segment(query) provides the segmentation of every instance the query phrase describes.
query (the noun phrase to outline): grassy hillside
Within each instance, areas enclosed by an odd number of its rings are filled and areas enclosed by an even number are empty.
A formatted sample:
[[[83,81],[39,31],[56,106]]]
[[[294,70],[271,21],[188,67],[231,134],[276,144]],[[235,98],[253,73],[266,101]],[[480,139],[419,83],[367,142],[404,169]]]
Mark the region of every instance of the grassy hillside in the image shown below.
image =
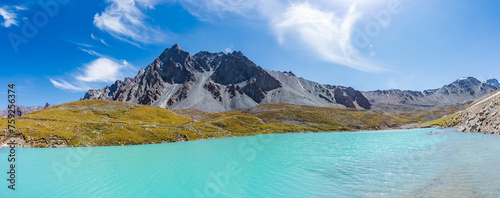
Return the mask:
[[[321,107],[286,104],[265,104],[252,108],[246,112],[255,113],[257,117],[268,123],[275,123],[292,124],[306,127],[310,130],[315,131],[342,131],[365,130],[374,130],[399,126],[400,122],[396,119],[371,110],[350,109],[343,108]]]
[[[425,122],[421,124],[422,126],[433,127],[446,127],[450,122],[454,122],[454,120],[458,115],[458,113],[456,113],[454,114],[442,117],[438,119],[433,120]]]
[[[94,146],[144,144],[202,139],[222,137],[243,136],[265,133],[335,131],[375,130],[396,127],[402,123],[400,119],[381,114],[375,111],[354,109],[318,107],[286,104],[266,104],[242,111],[234,111],[218,113],[208,113],[197,110],[179,110],[171,111],[161,108],[120,102],[97,100],[83,100],[54,106],[16,119],[17,134],[25,139],[28,145],[39,147],[68,146]],[[7,119],[1,119],[0,128],[7,128]],[[7,131],[3,130],[2,135],[6,135]]]
[[[194,134],[177,127],[191,121],[191,119],[176,115],[169,111],[164,109],[127,103],[95,100],[84,100],[55,106],[20,117],[16,121],[17,134],[22,134],[27,142],[39,147],[62,145],[66,144],[72,146],[86,146],[133,144],[139,144],[167,142],[179,139],[176,133],[190,136],[194,138]],[[2,128],[6,128],[6,122],[1,123]]]

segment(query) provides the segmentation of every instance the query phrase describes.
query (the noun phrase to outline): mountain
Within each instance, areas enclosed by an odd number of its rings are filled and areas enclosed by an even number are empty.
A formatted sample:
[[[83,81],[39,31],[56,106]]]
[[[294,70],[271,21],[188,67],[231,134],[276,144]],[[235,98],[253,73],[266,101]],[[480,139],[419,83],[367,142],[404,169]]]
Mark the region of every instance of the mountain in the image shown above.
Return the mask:
[[[281,72],[264,69],[258,66],[246,57],[239,51],[231,53],[212,53],[204,51],[191,55],[187,52],[182,50],[178,45],[166,49],[161,55],[145,68],[140,70],[135,78],[127,78],[123,81],[118,80],[113,84],[97,90],[89,90],[82,99],[97,99],[123,101],[172,109],[197,109],[209,112],[219,112],[246,109],[262,104],[271,103],[284,103],[315,106],[334,107],[345,107],[363,109],[370,109],[371,105],[361,92],[349,87],[325,85],[300,78],[289,72]]]
[[[447,123],[448,127],[457,127],[457,131],[468,132],[480,132],[492,134],[500,134],[500,90],[495,92],[478,100],[471,105],[465,109],[452,116],[454,119]]]
[[[498,89],[500,89],[500,84],[497,79],[489,79],[484,82],[485,83],[491,85],[497,88]]]
[[[397,90],[399,89],[370,91],[362,92],[364,95],[374,107],[374,109],[386,112],[393,112],[402,110],[409,111],[445,108],[449,106],[455,106],[460,109],[466,106],[476,99],[489,94],[496,90],[496,88],[489,84],[483,83],[472,77],[468,77],[466,78],[461,78],[453,82],[438,89],[432,89],[420,91]]]
[[[21,105],[20,106],[16,106],[16,117],[20,117],[27,114],[37,111],[47,108],[51,106],[49,103],[46,103],[45,106],[30,106],[26,107]],[[8,112],[9,109],[5,109],[5,110],[0,111],[0,117],[8,117],[9,113]]]

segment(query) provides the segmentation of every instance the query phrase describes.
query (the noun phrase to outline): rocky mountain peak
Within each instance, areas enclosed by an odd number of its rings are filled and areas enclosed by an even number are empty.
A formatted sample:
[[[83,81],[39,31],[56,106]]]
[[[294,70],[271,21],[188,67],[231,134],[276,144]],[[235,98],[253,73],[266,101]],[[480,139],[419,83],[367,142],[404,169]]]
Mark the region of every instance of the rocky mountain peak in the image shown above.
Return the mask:
[[[246,58],[246,56],[244,56],[244,54],[240,51],[235,51],[231,53],[229,53],[227,54],[231,54],[235,56],[241,57],[245,57]]]
[[[451,86],[455,85],[461,87],[466,87],[474,85],[479,85],[482,83],[479,80],[473,77],[463,77],[456,80],[449,85],[446,86]]]
[[[494,79],[489,79],[484,82],[485,83],[493,86],[497,88],[498,89],[500,89],[500,84],[497,79],[493,78]]]
[[[245,56],[240,50],[230,53],[214,53],[203,51],[199,52],[192,56],[177,45],[173,46],[164,50],[161,55],[145,68],[140,70],[136,77],[118,81],[111,85],[98,90],[89,90],[85,95],[84,99],[99,99],[125,101],[174,109],[194,108],[210,112],[217,112],[250,108],[260,104],[269,103],[286,103],[317,106],[363,108],[369,109],[371,105],[361,93],[353,89],[340,86],[327,86],[297,77],[290,72],[285,73],[263,69]]]
[[[178,54],[182,52],[185,52],[176,44],[175,43],[172,47],[168,48],[165,49],[158,58],[159,59],[163,61],[167,58],[172,56],[174,54]]]
[[[292,71],[291,71],[283,71],[283,73],[287,74],[285,75],[296,76]]]
[[[169,49],[173,50],[171,49],[176,50],[181,50],[180,46],[177,44],[175,44]]]
[[[169,48],[165,49],[158,59],[163,64],[160,64],[160,68],[171,67],[171,66],[175,67],[190,66],[192,67],[188,69],[192,69],[193,65],[192,60],[193,62],[193,59],[191,55],[187,52],[183,50],[176,44]]]
[[[215,53],[210,52],[206,51],[201,51],[197,53],[193,56],[200,59],[204,59],[210,61],[214,60],[215,58],[220,57],[226,55],[223,52]]]
[[[254,77],[258,77],[262,75],[270,75],[260,67],[251,61],[241,53],[233,52],[235,53],[230,53],[224,56],[220,64],[211,77],[215,82],[223,84],[223,85],[234,84],[249,80]]]

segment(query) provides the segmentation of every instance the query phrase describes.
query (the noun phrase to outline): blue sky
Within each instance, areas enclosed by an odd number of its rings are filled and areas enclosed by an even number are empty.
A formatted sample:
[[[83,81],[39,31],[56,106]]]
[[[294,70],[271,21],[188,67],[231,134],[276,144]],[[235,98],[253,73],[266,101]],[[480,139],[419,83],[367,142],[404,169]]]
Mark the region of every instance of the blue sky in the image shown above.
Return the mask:
[[[101,88],[127,76],[133,77],[139,69],[148,65],[166,48],[176,43],[193,54],[201,50],[215,52],[241,51],[258,65],[264,68],[282,71],[292,71],[298,76],[325,84],[350,86],[360,90],[392,89],[390,88],[421,90],[440,87],[461,77],[472,76],[484,81],[489,78],[500,78],[500,12],[500,1],[494,0],[473,1],[431,0],[412,1],[408,0],[308,0],[257,0],[253,1],[241,0],[91,0],[84,1],[64,0],[18,1],[0,2],[0,58],[2,69],[0,76],[1,95],[6,96],[7,84],[13,82],[17,84],[18,104],[31,105],[57,104],[74,101],[84,96],[86,90]],[[0,106],[7,106],[6,100],[0,100]]]

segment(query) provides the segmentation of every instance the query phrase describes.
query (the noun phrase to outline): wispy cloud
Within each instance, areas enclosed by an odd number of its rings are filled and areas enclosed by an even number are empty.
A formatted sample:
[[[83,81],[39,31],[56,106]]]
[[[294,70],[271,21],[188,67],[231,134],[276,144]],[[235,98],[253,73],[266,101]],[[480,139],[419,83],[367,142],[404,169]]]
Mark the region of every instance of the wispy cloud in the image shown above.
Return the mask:
[[[300,3],[298,4],[291,4],[281,16],[275,18],[271,24],[276,33],[278,41],[282,44],[288,40],[299,43],[306,46],[312,50],[322,59],[326,61],[343,65],[359,70],[369,72],[377,72],[383,69],[367,61],[358,53],[357,49],[353,46],[352,39],[354,25],[362,15],[356,9],[355,5],[351,6],[343,17],[337,16],[335,12],[322,11],[319,7],[314,7],[308,3]]]
[[[67,81],[61,79],[57,79],[49,78],[50,82],[57,88],[61,89],[66,90],[77,92],[81,92],[84,91],[89,90],[89,88],[84,86],[76,86],[72,84],[67,82]]]
[[[23,6],[3,6],[1,7],[0,8],[0,15],[4,19],[4,23],[3,21],[2,26],[7,27],[9,27],[13,25],[18,26],[19,24],[17,11],[26,10],[27,10],[27,8]]]
[[[102,39],[100,39],[100,42],[105,45],[108,46],[110,46]]]
[[[101,57],[103,56],[102,54],[95,52],[97,51],[92,50],[79,47],[79,49],[83,51],[84,52],[88,53],[88,54],[97,56]]]
[[[261,0],[255,0],[251,1],[245,0],[184,0],[179,2],[191,15],[196,16],[199,20],[206,21],[211,20],[215,18],[223,18],[224,14],[231,13],[241,15],[245,15],[249,12],[254,12],[258,6],[261,2]],[[274,1],[270,0],[268,1]]]
[[[192,15],[203,21],[209,21],[222,19],[227,15],[231,16],[236,15],[249,18],[267,21],[270,31],[275,35],[278,42],[284,46],[306,46],[317,58],[327,62],[346,66],[358,70],[368,72],[378,72],[385,71],[385,69],[369,60],[353,44],[353,36],[356,25],[364,14],[363,10],[357,9],[360,5],[368,7],[380,4],[387,0],[366,1],[362,0],[341,0],[335,1],[313,0],[290,0],[286,1],[274,0],[257,0],[253,1],[243,0],[185,0],[177,2]],[[119,39],[137,45],[157,42],[165,38],[165,34],[151,26],[147,21],[148,17],[144,11],[152,9],[158,4],[168,2],[176,2],[173,0],[107,0],[110,5],[101,13],[96,14],[94,18],[95,26]],[[92,35],[95,40],[99,39]]]
[[[107,46],[109,46],[104,40],[104,39],[96,37],[92,32],[91,34],[91,38],[94,40],[99,41],[103,44]]]
[[[146,21],[147,17],[143,12],[143,10],[153,9],[158,1],[152,0],[106,0],[110,4],[103,12],[95,14],[93,23],[97,28],[110,34],[120,40],[125,41],[137,46],[141,44],[145,44],[159,42],[163,42],[167,35],[157,28],[155,28]],[[106,43],[102,40],[101,42]]]
[[[66,39],[65,41],[69,43],[74,44],[78,46],[79,46],[79,48],[83,47],[88,48],[92,48],[95,46],[86,43],[78,42],[72,40]]]
[[[92,47],[94,46],[88,44],[82,43],[74,43],[77,45],[89,48]]]
[[[368,2],[361,0],[345,0],[333,1],[311,0],[307,1],[299,0],[280,1],[274,0],[257,0],[253,1],[237,0],[186,0],[181,2],[185,9],[201,20],[210,20],[221,18],[226,14],[236,14],[245,17],[260,17],[260,19],[267,20],[271,31],[275,35],[278,42],[284,46],[306,46],[321,60],[350,67],[361,71],[370,72],[378,72],[386,70],[366,59],[353,44],[353,40],[354,28],[364,14],[362,10],[357,9],[358,5],[370,5],[380,4],[383,0]]]
[[[98,58],[88,63],[84,64],[74,72],[66,76],[58,77],[53,77],[49,79],[52,84],[57,88],[76,92],[80,92],[89,90],[91,88],[101,87],[104,83],[111,83],[117,80],[122,79],[127,76],[132,76],[137,69],[131,65],[125,60],[116,60],[112,58],[104,56],[99,53],[89,49],[79,48],[83,51],[89,54],[93,55],[98,56]]]

